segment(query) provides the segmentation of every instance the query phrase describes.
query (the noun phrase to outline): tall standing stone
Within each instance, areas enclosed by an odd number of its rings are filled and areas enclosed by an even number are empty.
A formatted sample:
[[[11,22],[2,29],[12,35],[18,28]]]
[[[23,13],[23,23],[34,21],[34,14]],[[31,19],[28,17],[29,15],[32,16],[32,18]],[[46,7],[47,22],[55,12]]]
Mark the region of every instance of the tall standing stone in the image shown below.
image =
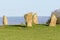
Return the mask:
[[[6,16],[3,16],[3,25],[8,25],[8,21]]]
[[[49,26],[56,26],[57,19],[56,15],[53,14],[51,17],[51,20]]]
[[[33,22],[34,24],[38,24],[38,17],[36,13],[33,15]]]
[[[24,15],[25,21],[27,27],[32,27],[32,12],[29,13]]]

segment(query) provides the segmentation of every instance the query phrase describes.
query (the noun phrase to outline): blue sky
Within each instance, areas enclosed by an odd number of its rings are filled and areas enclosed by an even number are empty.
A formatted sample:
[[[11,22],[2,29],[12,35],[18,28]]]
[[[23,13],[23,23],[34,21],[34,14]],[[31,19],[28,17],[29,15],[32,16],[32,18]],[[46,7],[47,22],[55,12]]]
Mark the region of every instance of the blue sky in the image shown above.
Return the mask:
[[[52,11],[53,11],[60,8],[60,0],[0,0],[0,17],[4,16],[2,15],[11,16],[25,16],[23,15],[29,12],[37,12],[38,16],[50,16]]]

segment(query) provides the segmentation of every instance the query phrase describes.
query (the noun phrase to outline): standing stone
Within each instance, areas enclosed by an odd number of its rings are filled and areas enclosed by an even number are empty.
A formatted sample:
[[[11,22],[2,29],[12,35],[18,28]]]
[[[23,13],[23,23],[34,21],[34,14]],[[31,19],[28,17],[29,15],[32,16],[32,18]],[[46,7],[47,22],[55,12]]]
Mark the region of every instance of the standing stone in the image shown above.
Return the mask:
[[[7,17],[5,16],[3,16],[3,25],[8,25]]]
[[[56,26],[57,19],[56,15],[53,14],[51,17],[51,21],[49,25],[50,26]]]
[[[34,24],[38,24],[38,17],[36,13],[33,15],[33,22]]]
[[[27,27],[32,27],[32,12],[29,13],[24,15],[25,21]]]

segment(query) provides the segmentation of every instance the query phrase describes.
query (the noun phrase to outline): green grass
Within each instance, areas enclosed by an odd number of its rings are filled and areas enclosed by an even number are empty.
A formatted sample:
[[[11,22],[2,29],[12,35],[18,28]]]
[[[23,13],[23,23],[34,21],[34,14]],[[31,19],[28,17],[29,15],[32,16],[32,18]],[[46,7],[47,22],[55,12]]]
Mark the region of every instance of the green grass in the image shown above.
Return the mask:
[[[44,25],[32,25],[34,26],[29,28],[27,27],[22,27],[17,25],[13,26],[14,25],[10,26],[1,26],[0,29],[0,40],[60,40],[60,25],[58,25],[55,27],[51,27]]]

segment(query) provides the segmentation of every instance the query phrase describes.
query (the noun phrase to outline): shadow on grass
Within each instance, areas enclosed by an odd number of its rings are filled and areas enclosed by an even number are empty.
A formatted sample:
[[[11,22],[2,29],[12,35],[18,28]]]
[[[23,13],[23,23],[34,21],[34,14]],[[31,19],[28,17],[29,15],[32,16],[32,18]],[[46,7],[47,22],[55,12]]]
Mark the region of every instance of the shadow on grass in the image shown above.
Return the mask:
[[[44,26],[48,27],[50,25],[46,24],[35,24],[38,25]]]
[[[45,26],[50,26],[47,24],[45,24]]]
[[[24,25],[7,25],[5,26],[1,26],[4,27],[19,27],[26,28],[28,26]],[[33,24],[33,27],[38,26],[38,27],[43,26],[49,27],[48,26],[47,24]]]
[[[37,25],[41,25],[48,26],[48,24],[35,24]]]
[[[24,25],[7,25],[10,27],[27,27]]]

